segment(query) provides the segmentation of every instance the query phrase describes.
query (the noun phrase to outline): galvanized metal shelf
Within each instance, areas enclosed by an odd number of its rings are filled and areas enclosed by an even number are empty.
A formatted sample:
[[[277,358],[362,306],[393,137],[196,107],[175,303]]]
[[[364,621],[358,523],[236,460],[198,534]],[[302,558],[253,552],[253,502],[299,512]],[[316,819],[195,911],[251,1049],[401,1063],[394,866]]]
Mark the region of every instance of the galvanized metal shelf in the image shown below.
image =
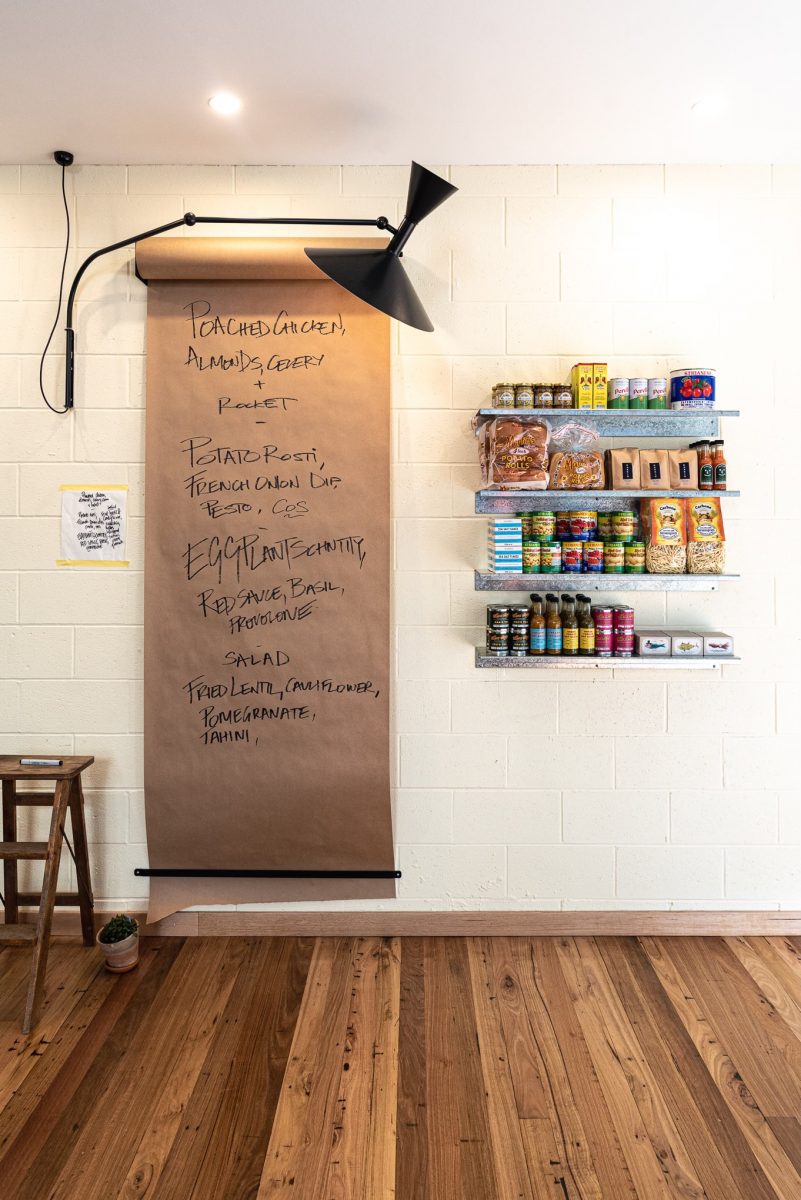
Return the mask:
[[[478,411],[480,416],[517,416],[547,419],[552,428],[557,428],[568,422],[579,420],[596,428],[600,436],[617,437],[623,436],[642,437],[701,437],[718,435],[720,419],[740,416],[739,410],[700,409],[690,410],[565,409],[540,408],[532,409],[507,409],[483,408]]]
[[[739,579],[738,575],[729,574],[705,575],[677,574],[658,574],[553,573],[542,572],[526,574],[486,572],[476,570],[474,574],[475,591],[504,592],[521,592],[543,591],[577,592],[670,591],[718,591],[721,582]]]
[[[657,497],[694,498],[732,498],[741,496],[738,490],[717,491],[688,489],[676,490],[609,490],[595,491],[551,490],[511,491],[491,489],[483,489],[475,493],[475,511],[480,514],[534,512],[543,510],[562,511],[613,511],[628,508],[633,501]]]
[[[688,658],[658,657],[606,658],[561,656],[516,658],[487,656],[482,647],[476,647],[475,652],[475,664],[477,668],[500,669],[552,669],[629,670],[667,669],[672,670],[719,670],[722,665],[741,661],[739,657],[733,656],[717,658]]]

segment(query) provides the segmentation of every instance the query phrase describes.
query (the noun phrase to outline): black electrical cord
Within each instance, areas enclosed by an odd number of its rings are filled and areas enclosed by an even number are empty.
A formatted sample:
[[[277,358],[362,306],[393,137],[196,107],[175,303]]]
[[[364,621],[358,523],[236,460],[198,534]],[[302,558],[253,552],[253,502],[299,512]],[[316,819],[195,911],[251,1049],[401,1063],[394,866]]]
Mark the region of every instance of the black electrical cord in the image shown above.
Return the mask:
[[[41,356],[39,371],[39,387],[42,398],[49,409],[56,414],[63,415],[69,411],[68,407],[56,408],[50,403],[45,392],[43,375],[46,357],[59,322],[63,299],[63,292],[66,269],[70,245],[70,217],[65,184],[66,164],[62,163],[61,187],[66,223],[66,239],[60,277],[57,312],[52,327]]]

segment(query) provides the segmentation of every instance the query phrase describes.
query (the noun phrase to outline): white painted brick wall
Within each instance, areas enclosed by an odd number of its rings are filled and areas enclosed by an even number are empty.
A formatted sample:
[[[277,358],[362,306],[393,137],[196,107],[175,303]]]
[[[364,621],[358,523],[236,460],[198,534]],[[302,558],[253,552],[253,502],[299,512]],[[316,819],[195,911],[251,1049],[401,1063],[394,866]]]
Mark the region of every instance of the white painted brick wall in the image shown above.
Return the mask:
[[[798,785],[801,643],[798,633],[797,457],[801,420],[795,393],[801,252],[797,216],[801,185],[798,169],[761,166],[442,166],[461,191],[415,232],[407,264],[438,328],[432,336],[399,327],[393,339],[395,574],[394,809],[402,908],[801,908],[801,792]],[[38,352],[52,319],[63,227],[57,168],[0,166],[0,752],[93,753],[86,800],[96,893],[102,906],[141,905],[147,886],[132,873],[146,858],[141,736],[144,291],[133,275],[130,251],[100,261],[85,278],[78,310],[78,408],[68,420],[47,413],[38,398]],[[717,593],[635,597],[641,619],[731,630],[747,660],[710,677],[669,674],[595,679],[567,671],[523,679],[512,671],[476,674],[471,645],[483,635],[485,596],[473,592],[472,570],[485,564],[485,524],[472,513],[478,477],[469,417],[499,378],[565,379],[573,360],[598,355],[618,374],[661,374],[699,360],[717,366],[723,406],[742,408],[743,419],[725,428],[731,476],[744,498],[725,507],[730,562],[744,577]],[[69,197],[78,243],[71,266],[97,246],[194,210],[239,215],[399,215],[407,187],[405,166],[88,166],[71,170]],[[56,570],[60,482],[128,482],[132,570],[113,574]],[[45,375],[57,398],[64,365],[58,343]]]

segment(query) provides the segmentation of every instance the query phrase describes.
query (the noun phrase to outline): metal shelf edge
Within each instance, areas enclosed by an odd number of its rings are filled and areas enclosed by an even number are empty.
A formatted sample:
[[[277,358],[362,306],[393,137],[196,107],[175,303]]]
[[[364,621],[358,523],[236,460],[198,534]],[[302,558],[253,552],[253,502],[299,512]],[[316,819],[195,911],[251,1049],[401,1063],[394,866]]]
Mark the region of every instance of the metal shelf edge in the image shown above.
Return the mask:
[[[710,575],[677,575],[637,574],[621,575],[589,573],[534,573],[530,574],[502,573],[474,570],[474,590],[484,592],[535,591],[547,586],[549,590],[600,592],[631,591],[717,591],[721,582],[740,579],[739,575],[730,574]]]
[[[475,647],[475,666],[479,669],[541,669],[585,669],[594,670],[669,669],[714,670],[728,664],[742,661],[737,655],[717,658],[661,658],[656,656],[643,658],[633,657],[628,659],[618,658],[604,659],[563,657],[541,658],[498,658],[486,655],[480,647]]]

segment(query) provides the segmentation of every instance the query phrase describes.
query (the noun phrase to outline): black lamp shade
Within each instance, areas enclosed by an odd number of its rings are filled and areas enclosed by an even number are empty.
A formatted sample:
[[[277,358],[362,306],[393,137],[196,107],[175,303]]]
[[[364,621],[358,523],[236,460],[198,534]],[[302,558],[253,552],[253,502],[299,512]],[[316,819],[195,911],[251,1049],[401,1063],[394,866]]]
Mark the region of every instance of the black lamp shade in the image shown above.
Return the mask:
[[[306,248],[305,252],[312,262],[335,282],[370,305],[403,323],[427,332],[433,331],[434,327],[408,278],[400,260],[403,248],[416,225],[458,189],[417,163],[412,162],[405,216],[386,248],[377,249],[320,249]]]
[[[408,191],[405,218],[416,225],[454,193],[458,190],[455,186],[428,170],[416,162],[412,162]]]
[[[305,252],[312,262],[332,280],[373,307],[405,324],[427,332],[433,331],[434,327],[408,278],[399,257],[389,253],[387,249],[350,249],[306,248]]]

